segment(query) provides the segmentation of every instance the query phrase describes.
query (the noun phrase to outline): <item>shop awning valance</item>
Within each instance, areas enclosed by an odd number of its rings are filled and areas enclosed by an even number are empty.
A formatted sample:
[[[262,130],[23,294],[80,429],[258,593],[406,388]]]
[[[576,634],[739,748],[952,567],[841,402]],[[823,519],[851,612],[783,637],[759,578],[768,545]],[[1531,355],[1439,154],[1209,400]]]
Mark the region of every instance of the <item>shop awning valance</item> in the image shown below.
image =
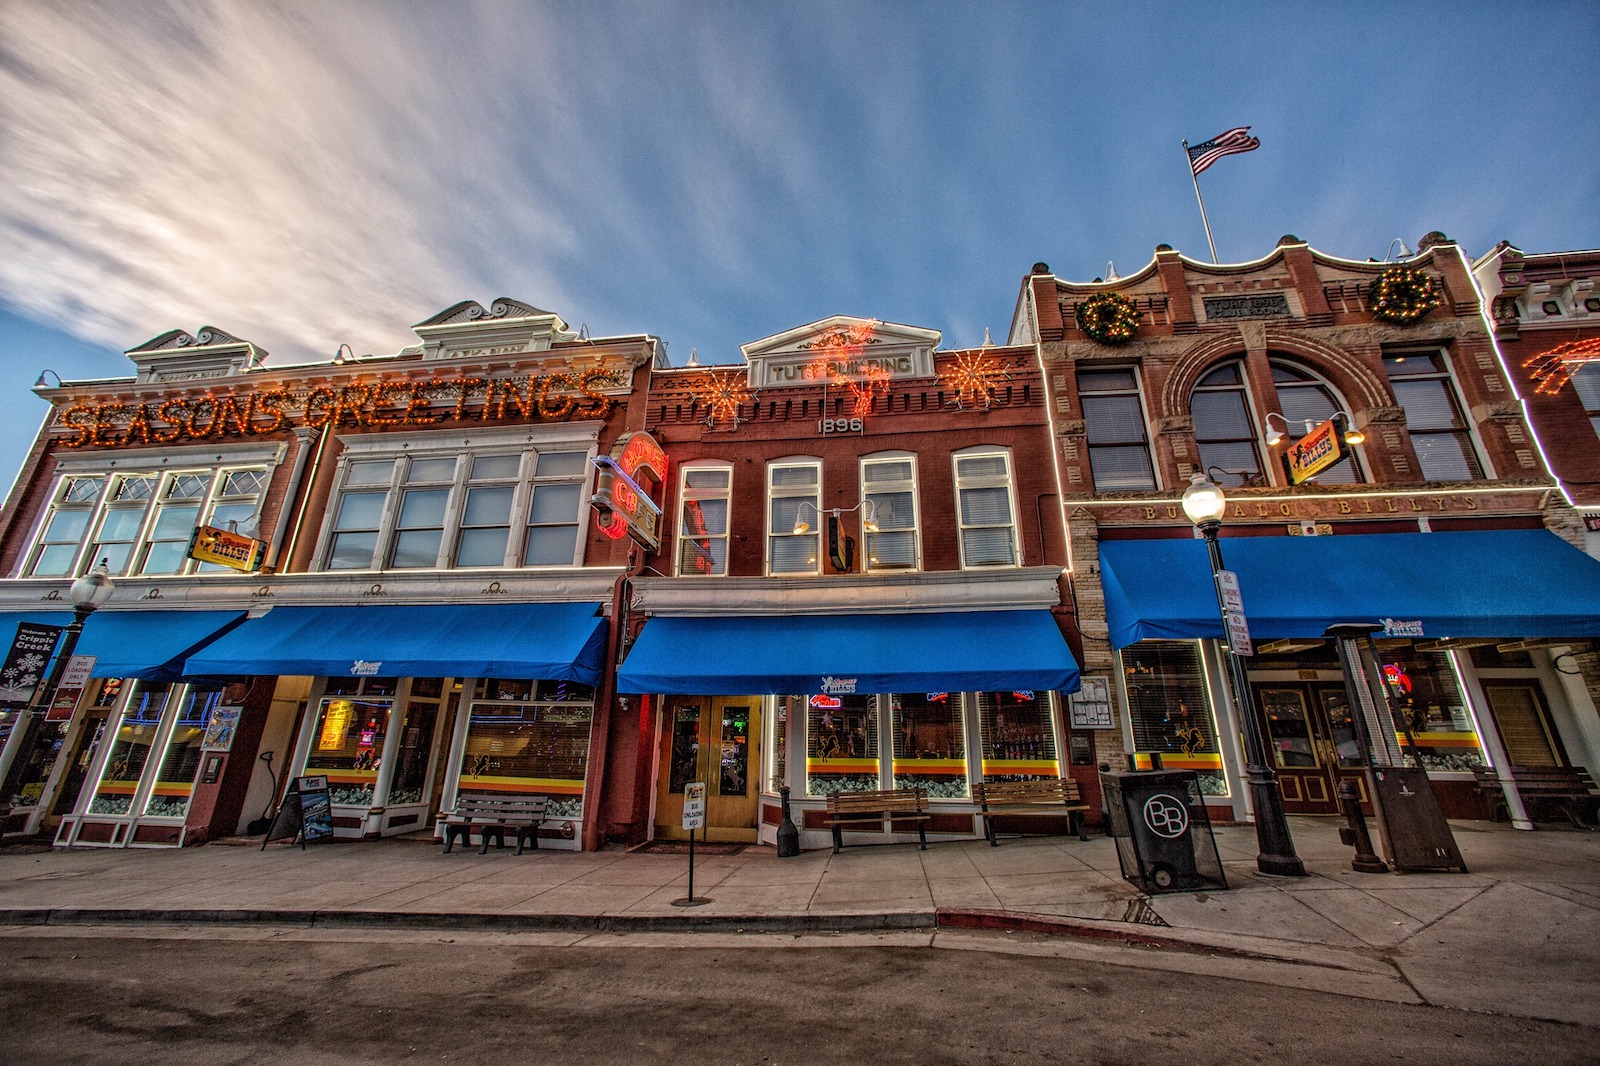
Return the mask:
[[[596,684],[602,672],[607,628],[597,602],[580,603],[331,607],[280,607],[249,621],[187,661],[184,672],[189,677],[254,675],[538,678]]]
[[[1019,611],[808,616],[657,617],[649,621],[619,671],[619,692],[724,695],[1041,690],[1077,691],[1079,684],[1078,666],[1050,612],[1042,610]]]
[[[178,679],[184,659],[242,622],[244,611],[100,611],[89,616],[73,654],[95,656],[94,678],[127,678],[164,683]],[[20,621],[65,627],[74,620],[72,611],[0,614],[0,638],[8,648]]]
[[[1389,635],[1429,638],[1580,638],[1600,636],[1600,563],[1544,529],[1305,537],[1224,537],[1221,542],[1226,567],[1238,574],[1245,614],[1254,640],[1321,637],[1328,626],[1343,623],[1385,624]],[[1111,644],[1120,648],[1144,639],[1222,638],[1222,626],[1205,545],[1199,539],[1103,541],[1099,549]]]

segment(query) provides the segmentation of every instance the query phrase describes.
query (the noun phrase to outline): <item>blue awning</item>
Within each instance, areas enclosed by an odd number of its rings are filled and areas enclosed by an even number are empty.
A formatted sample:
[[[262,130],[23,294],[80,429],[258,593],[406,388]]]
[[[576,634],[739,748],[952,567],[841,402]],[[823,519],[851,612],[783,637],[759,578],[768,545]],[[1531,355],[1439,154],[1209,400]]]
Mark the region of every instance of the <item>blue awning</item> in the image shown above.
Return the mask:
[[[534,678],[596,684],[603,669],[607,627],[597,602],[580,603],[339,607],[280,607],[249,621],[186,662],[184,674],[191,677],[256,675]]]
[[[1052,615],[1044,610],[990,612],[827,616],[752,616],[701,618],[656,617],[648,623],[619,671],[619,692],[725,695],[1041,690],[1077,691],[1079,669]]]
[[[1238,574],[1244,610],[1253,639],[1321,637],[1329,625],[1391,621],[1393,634],[1427,637],[1580,638],[1600,636],[1600,562],[1544,530],[1486,531],[1297,537],[1225,537],[1220,541],[1226,567]],[[1120,648],[1144,639],[1222,638],[1223,631],[1206,548],[1200,539],[1103,541],[1099,549],[1111,644]]]
[[[246,617],[244,611],[100,611],[89,616],[73,654],[96,656],[92,676],[100,678],[130,678],[147,681],[168,682],[178,679],[182,663],[187,657],[240,623]],[[0,636],[4,636],[8,647],[17,623],[23,621],[66,627],[75,617],[68,611],[0,615]]]

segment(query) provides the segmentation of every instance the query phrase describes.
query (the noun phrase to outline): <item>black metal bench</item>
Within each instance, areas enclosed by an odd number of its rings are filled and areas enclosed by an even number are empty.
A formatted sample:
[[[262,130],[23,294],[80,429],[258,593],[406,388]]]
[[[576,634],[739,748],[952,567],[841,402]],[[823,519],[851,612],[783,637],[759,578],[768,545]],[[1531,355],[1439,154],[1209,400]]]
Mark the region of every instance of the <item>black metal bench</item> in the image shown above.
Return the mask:
[[[979,816],[983,822],[985,835],[991,846],[999,846],[994,824],[995,817],[1067,817],[1069,831],[1076,833],[1080,840],[1089,840],[1083,816],[1089,808],[1082,800],[1078,782],[1068,779],[1042,779],[1008,782],[986,782],[973,784],[974,799],[980,804]]]
[[[1512,766],[1507,772],[1532,820],[1555,820],[1547,816],[1554,810],[1563,814],[1577,827],[1587,829],[1595,828],[1594,822],[1600,806],[1600,791],[1590,773],[1584,767],[1522,767]],[[1496,819],[1507,810],[1507,801],[1499,773],[1493,768],[1480,766],[1473,769],[1477,785],[1491,805],[1491,819]]]
[[[831,792],[827,797],[827,820],[823,823],[832,827],[833,853],[838,854],[842,846],[842,829],[844,825],[876,823],[881,828],[883,821],[916,821],[920,849],[926,850],[926,824],[930,818],[926,790],[920,788]]]
[[[481,836],[480,854],[486,853],[491,837],[495,838],[497,848],[505,848],[505,830],[510,829],[516,833],[517,854],[523,854],[525,844],[538,850],[538,829],[543,820],[549,797],[527,795],[464,794],[458,796],[454,809],[446,814],[444,825],[445,842],[444,853],[449,854],[457,837],[470,847],[471,835],[476,830]]]

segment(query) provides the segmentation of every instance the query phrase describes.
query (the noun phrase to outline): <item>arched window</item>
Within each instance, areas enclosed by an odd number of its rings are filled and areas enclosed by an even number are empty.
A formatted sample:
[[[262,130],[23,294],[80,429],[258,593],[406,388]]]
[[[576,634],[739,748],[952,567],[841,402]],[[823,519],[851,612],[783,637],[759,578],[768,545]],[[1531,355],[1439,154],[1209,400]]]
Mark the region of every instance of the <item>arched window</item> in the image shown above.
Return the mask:
[[[1200,468],[1222,486],[1264,485],[1268,482],[1264,475],[1257,446],[1258,433],[1246,392],[1241,362],[1235,361],[1216,367],[1199,381],[1191,394],[1190,409],[1199,450]]]
[[[1348,410],[1329,386],[1306,370],[1285,362],[1273,360],[1271,366],[1276,392],[1288,429],[1284,445],[1304,437],[1308,427],[1313,428],[1325,421],[1337,411]],[[1354,484],[1364,481],[1353,449],[1341,440],[1341,445],[1349,454],[1339,462],[1317,474],[1314,479],[1318,484]]]

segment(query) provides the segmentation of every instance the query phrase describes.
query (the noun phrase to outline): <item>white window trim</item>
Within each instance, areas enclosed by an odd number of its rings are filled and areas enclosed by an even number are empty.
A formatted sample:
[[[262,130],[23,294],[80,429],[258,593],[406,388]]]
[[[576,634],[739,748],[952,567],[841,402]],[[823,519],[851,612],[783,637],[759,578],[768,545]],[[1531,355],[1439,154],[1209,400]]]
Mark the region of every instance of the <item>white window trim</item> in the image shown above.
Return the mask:
[[[920,496],[920,474],[916,454],[908,451],[885,451],[862,456],[858,460],[859,499],[865,503],[871,491],[865,474],[868,465],[909,462],[911,469],[909,489],[911,494],[913,515],[911,532],[913,539],[913,564],[910,568],[900,567],[872,567],[868,541],[870,535],[863,529],[867,514],[864,505],[860,514],[862,524],[860,548],[865,572],[898,573],[914,573],[923,571],[922,539],[922,512]]]
[[[733,525],[733,463],[722,460],[692,460],[679,465],[677,511],[672,548],[673,556],[673,571],[675,576],[712,577],[727,577],[730,571],[731,530]],[[692,491],[695,499],[706,498],[719,498],[727,501],[727,529],[721,534],[707,534],[708,539],[719,539],[724,542],[723,569],[720,574],[709,575],[684,572],[682,542],[686,536],[683,525],[686,505],[691,498]],[[728,475],[728,486],[719,493],[689,488],[688,479],[693,472],[719,469]]]
[[[772,459],[767,462],[765,474],[765,491],[763,504],[765,533],[763,544],[763,568],[765,575],[773,577],[801,577],[822,574],[823,544],[822,540],[824,516],[821,512],[823,463],[820,457],[798,455]],[[814,565],[811,571],[787,571],[776,574],[772,569],[773,541],[776,536],[794,537],[792,530],[774,531],[771,525],[773,509],[773,472],[780,467],[813,466],[817,472],[814,494],[807,496],[818,509],[811,523],[811,530],[802,536],[814,539]]]
[[[1024,565],[1023,550],[1020,531],[1015,469],[1010,448],[996,445],[979,445],[953,452],[951,456],[951,469],[954,487],[954,500],[957,524],[957,545],[962,570],[987,570],[1018,569]],[[961,491],[964,486],[960,471],[960,459],[997,455],[1003,457],[1006,468],[1005,486],[1007,490],[1010,512],[1010,524],[1014,561],[1009,564],[967,564],[964,533],[967,527],[961,501]],[[993,479],[978,479],[968,487],[988,487]],[[998,528],[974,526],[970,528]]]
[[[58,462],[47,505],[41,510],[18,569],[18,576],[31,576],[41,551],[43,534],[60,508],[60,497],[68,480],[92,477],[102,478],[104,482],[92,504],[71,509],[86,511],[88,518],[67,576],[81,575],[94,565],[91,548],[108,511],[112,509],[111,488],[120,479],[149,476],[157,481],[153,492],[144,503],[142,519],[130,549],[126,566],[116,576],[172,577],[208,574],[196,560],[186,559],[178,571],[149,574],[130,570],[144,559],[161,505],[173,477],[191,474],[206,476],[207,486],[198,503],[198,523],[208,522],[222,499],[221,489],[228,475],[245,470],[262,470],[267,477],[257,498],[258,512],[270,491],[273,472],[287,450],[282,444],[221,448],[202,456],[188,450],[140,449],[134,454],[71,457]]]
[[[1248,353],[1238,353],[1229,357],[1221,359],[1207,368],[1190,390],[1185,412],[1193,423],[1193,397],[1199,391],[1218,392],[1236,389],[1242,392],[1247,415],[1254,434],[1252,440],[1259,471],[1267,486],[1281,486],[1285,484],[1285,476],[1273,452],[1265,443],[1264,417],[1258,407],[1249,376]],[[1199,382],[1218,370],[1230,364],[1238,366],[1240,382],[1236,385],[1201,386]],[[1200,441],[1197,434],[1191,429],[1196,449],[1195,462],[1196,470],[1205,473],[1209,480],[1211,475],[1200,454]]]
[[[511,505],[512,522],[502,568],[537,570],[555,568],[551,565],[526,566],[521,562],[529,527],[528,512],[536,480],[532,464],[540,451],[583,451],[588,462],[596,453],[601,422],[585,421],[491,428],[473,431],[341,435],[337,438],[342,448],[316,546],[314,571],[328,573],[410,573],[450,570],[492,570],[496,567],[457,567],[447,564],[456,549],[472,458],[481,454],[507,454],[515,451],[522,457]],[[395,568],[384,565],[334,569],[327,566],[335,522],[352,463],[387,460],[394,463],[379,524],[375,558],[386,558],[392,546],[404,484],[401,479],[401,459],[456,459],[456,465],[446,505],[445,523],[435,566]],[[577,533],[571,566],[581,565],[592,477],[581,476]]]
[[[1498,480],[1498,475],[1479,431],[1479,425],[1461,390],[1451,348],[1445,345],[1422,345],[1414,347],[1384,347],[1380,352],[1380,360],[1405,355],[1438,354],[1445,369],[1443,373],[1446,386],[1464,423],[1464,429],[1482,473],[1483,480]],[[1385,381],[1393,392],[1391,380],[1385,372]],[[1408,423],[1406,429],[1408,440],[1411,432]],[[1425,435],[1439,431],[1423,431]],[[1422,474],[1419,461],[1418,475]]]

